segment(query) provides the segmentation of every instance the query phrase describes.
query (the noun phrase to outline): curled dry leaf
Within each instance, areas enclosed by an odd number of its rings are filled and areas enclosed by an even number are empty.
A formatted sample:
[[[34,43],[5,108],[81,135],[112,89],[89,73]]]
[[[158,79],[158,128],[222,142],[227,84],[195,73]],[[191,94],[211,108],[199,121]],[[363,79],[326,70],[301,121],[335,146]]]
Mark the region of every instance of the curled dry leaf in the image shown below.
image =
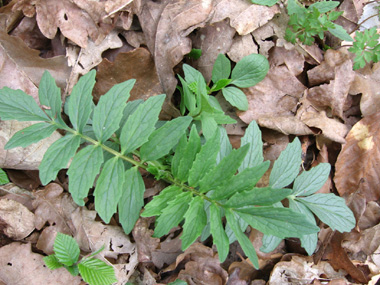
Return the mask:
[[[143,263],[152,261],[152,252],[156,250],[159,246],[160,242],[160,238],[153,238],[152,236],[154,231],[148,227],[150,226],[149,220],[151,219],[140,217],[137,221],[132,231],[133,237],[136,243],[137,252],[138,256],[138,261]]]
[[[348,250],[353,253],[357,253],[361,252],[367,255],[368,256],[375,253],[375,252],[378,248],[380,243],[380,224],[379,224],[365,230],[361,231],[359,237],[354,236],[351,240],[349,236],[342,244],[342,247]]]
[[[25,148],[18,147],[9,150],[5,150],[4,146],[15,133],[33,124],[33,122],[22,122],[11,120],[13,121],[0,121],[0,168],[7,168],[29,170],[37,170],[42,160],[43,156],[52,143],[59,139],[62,136],[56,131],[49,137],[29,146]]]
[[[347,143],[343,147],[341,152],[338,157],[336,164],[336,171],[334,180],[338,191],[340,195],[348,195],[357,191],[365,196],[368,201],[377,201],[380,197],[380,192],[379,188],[380,180],[380,169],[379,165],[380,161],[380,128],[379,123],[380,117],[380,113],[376,113],[367,117],[356,123],[348,134],[346,139]]]
[[[238,35],[233,38],[233,41],[231,47],[227,53],[228,56],[232,61],[237,62],[241,60],[242,58],[251,54],[257,54],[258,52],[258,47],[254,41],[251,34],[247,35],[242,36]]]
[[[81,276],[72,276],[64,267],[54,270],[47,268],[43,260],[44,255],[37,254],[32,252],[30,243],[25,244],[14,242],[0,248],[0,280],[6,284],[21,284],[19,285],[27,284],[31,285],[48,284],[67,285],[65,284],[77,285],[81,284]]]
[[[16,240],[22,239],[28,236],[34,229],[34,214],[28,210],[25,206],[13,200],[8,199],[0,199],[0,219],[4,225],[4,222],[6,225],[3,231],[7,236]]]

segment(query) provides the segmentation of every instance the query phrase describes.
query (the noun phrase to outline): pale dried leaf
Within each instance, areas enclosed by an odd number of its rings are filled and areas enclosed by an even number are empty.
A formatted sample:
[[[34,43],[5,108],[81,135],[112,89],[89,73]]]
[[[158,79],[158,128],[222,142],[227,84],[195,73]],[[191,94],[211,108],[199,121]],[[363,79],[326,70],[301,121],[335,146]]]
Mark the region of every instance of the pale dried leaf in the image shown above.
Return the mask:
[[[370,255],[374,253],[377,249],[379,247],[380,241],[380,224],[378,224],[378,225],[360,232],[359,238],[358,240],[355,236],[355,239],[349,239],[344,241],[343,240],[342,247],[354,253],[362,252],[366,254],[366,255]]]
[[[343,147],[341,152],[338,157],[336,164],[336,171],[334,180],[338,191],[341,196],[353,193],[358,191],[364,195],[368,201],[377,201],[380,197],[380,193],[378,185],[380,184],[380,169],[378,166],[380,158],[380,126],[379,128],[380,113],[376,113],[363,119],[353,126],[346,138],[347,143]]]
[[[284,134],[287,135],[291,134],[300,136],[301,135],[309,135],[314,134],[312,130],[304,123],[297,118],[293,116],[263,116],[258,119],[257,122],[261,127],[269,128]]]
[[[160,239],[152,237],[154,231],[151,229],[149,229],[149,219],[140,217],[137,221],[132,231],[133,237],[136,243],[137,250],[138,256],[138,261],[143,263],[146,262],[150,262],[152,259],[152,252],[158,248],[160,244]]]
[[[54,270],[47,268],[43,261],[44,256],[31,252],[31,243],[24,244],[15,242],[0,248],[0,279],[7,284],[30,285],[50,284],[65,285],[69,284],[73,285],[77,285],[81,284],[81,276],[72,276],[64,267]]]
[[[5,199],[0,199],[0,220],[6,224],[4,232],[7,236],[16,240],[22,239],[28,236],[34,229],[34,214],[31,212],[24,206],[16,201],[4,198]]]
[[[251,54],[257,54],[258,52],[258,47],[251,37],[253,36],[249,34],[249,35],[240,36],[240,35],[234,37],[231,47],[227,53],[227,54],[232,61],[237,62],[241,60],[242,58]]]

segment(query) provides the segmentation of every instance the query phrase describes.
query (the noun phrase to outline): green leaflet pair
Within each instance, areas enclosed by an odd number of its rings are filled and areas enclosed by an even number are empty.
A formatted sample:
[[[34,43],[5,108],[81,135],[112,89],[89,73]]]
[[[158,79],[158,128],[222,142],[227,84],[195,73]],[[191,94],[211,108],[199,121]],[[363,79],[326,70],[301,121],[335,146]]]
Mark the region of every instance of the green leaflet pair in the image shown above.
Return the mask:
[[[25,147],[51,135],[54,130],[63,129],[67,134],[52,144],[46,152],[39,168],[42,183],[46,184],[55,179],[59,170],[67,167],[69,160],[73,158],[68,171],[70,192],[75,202],[82,206],[98,174],[94,192],[96,211],[107,224],[117,211],[121,225],[127,235],[132,230],[144,204],[143,197],[145,187],[138,168],[148,170],[158,178],[166,181],[170,185],[145,206],[142,216],[157,216],[154,237],[160,237],[166,234],[174,227],[183,222],[182,245],[183,251],[200,236],[203,240],[211,234],[218,250],[220,261],[224,261],[228,255],[230,242],[237,240],[254,265],[258,268],[258,259],[252,244],[244,233],[248,225],[266,234],[264,246],[268,251],[282,239],[289,237],[299,237],[309,253],[315,250],[318,229],[313,214],[334,229],[347,232],[355,226],[355,220],[352,213],[346,206],[343,199],[332,194],[313,194],[321,187],[328,177],[330,165],[322,164],[298,176],[301,163],[301,147],[298,139],[289,145],[274,164],[270,176],[269,187],[257,188],[256,184],[268,169],[270,163],[263,160],[261,133],[256,123],[252,122],[247,129],[239,149],[232,149],[224,129],[219,127],[202,142],[191,116],[179,117],[158,127],[158,116],[164,100],[164,95],[153,96],[144,102],[140,100],[126,103],[135,80],[130,80],[115,86],[101,98],[96,107],[92,102],[91,92],[95,82],[95,70],[80,78],[64,107],[73,127],[69,127],[61,118],[61,105],[60,92],[53,79],[46,71],[39,85],[39,99],[45,110],[40,109],[32,97],[19,90],[0,89],[0,115],[2,120],[42,121],[15,134],[6,145],[7,149],[20,146]],[[284,208],[280,202],[285,198],[289,200],[290,208]],[[294,181],[293,189],[284,188]],[[189,125],[191,130],[187,136]]]

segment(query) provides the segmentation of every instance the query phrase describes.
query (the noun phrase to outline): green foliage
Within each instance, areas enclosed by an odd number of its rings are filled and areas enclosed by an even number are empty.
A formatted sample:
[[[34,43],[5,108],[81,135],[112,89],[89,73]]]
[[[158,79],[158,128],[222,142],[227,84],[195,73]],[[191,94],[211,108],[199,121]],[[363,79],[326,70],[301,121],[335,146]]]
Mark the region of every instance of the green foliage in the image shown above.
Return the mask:
[[[285,35],[286,40],[294,44],[297,39],[302,43],[308,45],[313,44],[316,36],[323,40],[324,36],[324,32],[328,31],[335,36],[346,41],[354,41],[352,39],[342,26],[332,23],[344,12],[331,11],[339,5],[339,1],[323,1],[315,3],[306,8],[296,0],[288,0],[287,10],[290,17]]]
[[[254,4],[262,5],[270,7],[278,3],[279,0],[252,0],[250,1]]]
[[[348,50],[356,55],[354,59],[354,67],[353,65],[354,70],[364,67],[366,63],[374,62],[378,62],[380,59],[380,52],[379,35],[375,26],[370,29],[366,30],[362,32],[357,31],[353,45],[350,49]]]
[[[9,180],[7,175],[3,169],[0,169],[0,185],[3,185],[9,183]]]
[[[84,258],[79,261],[80,250],[76,241],[70,236],[58,232],[54,244],[54,254],[44,257],[43,259],[47,267],[52,270],[62,267],[64,267],[74,276],[81,274],[83,280],[91,285],[100,285],[111,284],[117,281],[113,267],[98,259],[92,257],[100,252],[103,248],[92,254],[89,258]]]
[[[11,112],[28,109],[28,115],[19,115],[24,119],[39,119],[44,124],[65,130],[66,134],[49,147],[40,166],[40,179],[45,184],[54,179],[60,169],[67,167],[69,160],[73,158],[68,170],[69,180],[69,190],[75,202],[84,206],[84,200],[98,175],[94,193],[96,211],[107,224],[116,212],[127,235],[132,230],[144,204],[144,184],[138,168],[151,172],[158,179],[164,180],[169,185],[145,205],[141,217],[157,216],[154,237],[161,237],[183,222],[182,249],[186,250],[198,237],[206,238],[211,234],[219,253],[221,263],[227,258],[230,243],[237,240],[254,265],[258,267],[257,255],[245,232],[248,225],[265,233],[264,245],[269,248],[284,238],[299,237],[311,253],[315,238],[318,230],[313,214],[334,229],[342,232],[351,230],[356,221],[342,199],[331,194],[314,194],[326,181],[330,169],[323,165],[299,174],[301,162],[301,149],[299,140],[295,139],[280,156],[273,166],[268,187],[260,188],[255,186],[269,168],[269,161],[264,161],[260,129],[254,121],[248,126],[239,149],[232,149],[225,129],[217,125],[231,120],[217,107],[213,97],[209,96],[203,76],[194,69],[184,66],[186,81],[182,88],[189,94],[184,97],[190,116],[183,116],[157,126],[158,115],[164,100],[164,95],[155,96],[144,102],[126,102],[134,81],[129,81],[114,86],[95,107],[89,99],[94,81],[95,73],[91,72],[82,77],[74,89],[68,104],[68,112],[73,128],[59,120],[58,105],[55,100],[45,100],[48,108],[46,114],[36,107],[28,95],[5,88],[0,91],[0,115],[2,119],[18,119]],[[63,264],[71,273],[79,272],[90,282],[101,283],[112,275],[110,269],[89,257],[78,264],[79,248],[68,238],[58,237],[55,248],[55,257],[46,258],[52,269]],[[257,55],[244,59],[236,65],[232,72],[224,56],[219,56],[213,71],[214,89],[233,84],[239,87],[246,87],[260,81],[267,71],[267,62]],[[34,143],[39,138],[29,131],[23,138],[23,144]],[[188,130],[193,120],[201,119],[204,137],[200,136],[195,124]],[[46,84],[39,86],[53,91],[50,75],[45,73]],[[285,197],[289,200],[290,208],[284,208],[281,202]],[[20,101],[30,103],[25,108]],[[47,90],[40,90],[40,94],[46,95]],[[293,183],[293,189],[284,188]],[[15,147],[21,143],[9,144]],[[82,142],[84,147],[78,151]],[[205,132],[206,126],[212,126]]]

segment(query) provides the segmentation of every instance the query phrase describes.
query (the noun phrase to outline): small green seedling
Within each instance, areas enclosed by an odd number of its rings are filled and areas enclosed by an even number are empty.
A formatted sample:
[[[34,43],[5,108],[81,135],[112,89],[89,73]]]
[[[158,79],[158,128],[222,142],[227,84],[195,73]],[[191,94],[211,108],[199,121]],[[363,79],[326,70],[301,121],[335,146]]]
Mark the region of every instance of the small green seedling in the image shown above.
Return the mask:
[[[58,232],[53,246],[54,250],[54,254],[44,257],[43,259],[47,267],[52,270],[63,267],[67,269],[74,277],[80,274],[84,281],[92,285],[105,285],[115,283],[117,281],[113,267],[100,260],[93,257],[104,249],[104,246],[90,255],[79,260],[80,250],[78,244],[73,237]]]
[[[374,62],[378,62],[380,58],[380,52],[379,35],[377,32],[376,26],[372,28],[361,32],[358,31],[356,32],[355,41],[349,51],[355,54],[354,63],[354,70],[359,69],[364,67],[366,63]]]

